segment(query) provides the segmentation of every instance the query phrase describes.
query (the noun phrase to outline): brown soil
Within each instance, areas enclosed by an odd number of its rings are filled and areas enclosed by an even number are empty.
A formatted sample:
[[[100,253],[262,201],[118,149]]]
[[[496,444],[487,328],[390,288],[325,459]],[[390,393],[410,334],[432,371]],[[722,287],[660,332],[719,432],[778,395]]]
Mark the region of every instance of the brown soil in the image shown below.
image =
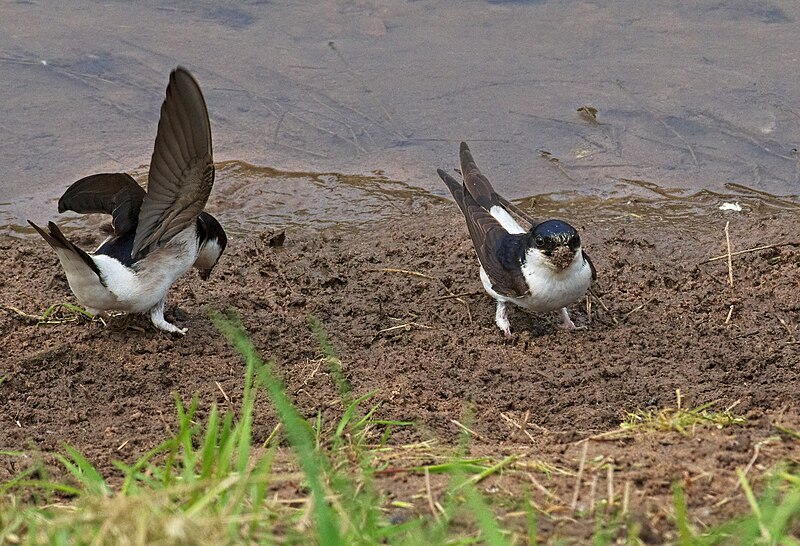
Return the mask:
[[[645,542],[668,540],[672,481],[684,483],[693,521],[703,526],[746,510],[741,491],[736,489],[735,468],[747,468],[754,479],[776,462],[797,457],[797,442],[776,434],[775,423],[797,428],[800,420],[800,248],[788,245],[733,257],[734,287],[728,286],[726,261],[699,263],[725,251],[723,214],[681,225],[655,225],[633,218],[597,225],[587,220],[583,234],[600,276],[595,289],[607,310],[594,300],[588,317],[585,305],[575,305],[571,316],[586,329],[569,332],[558,328],[559,317],[512,312],[513,338],[507,341],[493,323],[494,305],[479,284],[476,260],[454,204],[428,205],[409,218],[382,220],[371,230],[288,231],[282,248],[271,247],[269,232],[235,237],[212,278],[203,284],[194,273],[181,279],[171,291],[167,317],[190,330],[184,338],[155,331],[145,319],[112,318],[108,326],[84,322],[40,327],[7,310],[0,326],[4,354],[0,368],[0,449],[56,452],[71,443],[105,472],[113,473],[112,460],[131,461],[166,438],[174,422],[173,392],[186,401],[198,392],[203,412],[213,403],[236,406],[242,390],[243,363],[207,317],[211,310],[234,307],[263,355],[272,359],[298,409],[311,419],[319,412],[331,427],[342,411],[334,380],[318,361],[320,352],[306,323],[311,315],[324,323],[355,395],[376,391],[380,418],[413,421],[418,425],[394,432],[393,444],[432,439],[453,445],[461,432],[455,421],[470,425],[473,452],[544,461],[566,471],[536,478],[554,497],[533,488],[532,496],[541,508],[571,507],[584,446],[588,449],[576,508],[587,510],[608,493],[607,465],[614,466],[613,486],[619,503],[628,482],[631,509],[641,524]],[[56,301],[74,301],[53,252],[40,239],[0,239],[4,274],[0,279],[0,303],[37,314]],[[697,430],[694,434],[646,433],[610,440],[596,435],[616,429],[627,411],[673,406],[679,388],[686,408],[712,401],[748,418],[748,425]],[[800,240],[796,211],[731,216],[734,250]],[[421,477],[389,473],[378,483],[391,499],[411,500],[427,511]],[[539,519],[542,533],[581,536],[592,528],[569,524],[564,512]],[[263,442],[276,424],[267,399],[259,399],[254,440]],[[519,490],[519,478],[498,474],[481,484],[487,493]],[[0,479],[17,472],[18,459],[0,459]],[[89,248],[93,233],[78,229],[71,234]],[[441,493],[444,482],[434,481],[434,496]]]

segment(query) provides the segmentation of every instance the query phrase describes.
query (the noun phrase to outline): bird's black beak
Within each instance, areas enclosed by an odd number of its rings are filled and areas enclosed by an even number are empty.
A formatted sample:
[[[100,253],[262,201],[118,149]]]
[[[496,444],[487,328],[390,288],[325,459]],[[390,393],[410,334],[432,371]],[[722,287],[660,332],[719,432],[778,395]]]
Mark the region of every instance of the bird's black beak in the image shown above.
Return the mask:
[[[203,270],[199,270],[199,274],[200,278],[204,281],[208,280],[210,276],[212,269],[201,269]]]

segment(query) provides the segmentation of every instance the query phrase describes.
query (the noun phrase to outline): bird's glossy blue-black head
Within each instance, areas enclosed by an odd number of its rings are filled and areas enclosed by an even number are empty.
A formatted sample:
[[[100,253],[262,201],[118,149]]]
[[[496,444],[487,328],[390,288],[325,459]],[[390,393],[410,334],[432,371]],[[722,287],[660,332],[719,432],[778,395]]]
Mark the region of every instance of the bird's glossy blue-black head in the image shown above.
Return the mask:
[[[573,252],[577,251],[581,244],[580,237],[576,229],[567,223],[560,220],[549,220],[536,225],[529,233],[528,247],[536,248],[545,252],[552,251],[559,247],[565,246],[570,248]]]
[[[528,232],[527,248],[537,249],[559,269],[567,268],[582,245],[577,230],[567,223],[560,220],[548,220],[537,225]]]
[[[199,252],[194,265],[200,272],[200,278],[207,281],[213,268],[217,263],[225,249],[227,245],[227,238],[224,230],[218,221],[211,215],[205,212],[201,212],[197,219],[197,225]]]

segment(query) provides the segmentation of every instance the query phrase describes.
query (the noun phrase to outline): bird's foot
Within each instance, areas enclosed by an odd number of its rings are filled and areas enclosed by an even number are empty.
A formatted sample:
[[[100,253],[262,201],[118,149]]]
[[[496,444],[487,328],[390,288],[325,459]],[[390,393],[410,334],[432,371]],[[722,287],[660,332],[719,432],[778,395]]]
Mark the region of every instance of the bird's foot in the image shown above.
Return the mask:
[[[184,335],[188,332],[188,328],[180,328],[169,322],[164,317],[164,308],[165,300],[162,299],[159,303],[151,309],[150,314],[151,321],[155,327],[163,331]]]
[[[152,322],[156,328],[167,332],[179,334],[183,336],[188,332],[188,328],[179,328],[173,324],[165,320],[158,321],[151,318]]]
[[[559,327],[566,330],[587,329],[585,326],[577,327],[576,326],[569,316],[568,311],[566,307],[561,309],[562,323]]]
[[[512,334],[511,333],[510,321],[509,321],[507,316],[508,312],[508,305],[504,302],[498,302],[496,312],[496,322],[497,326],[501,329],[504,334],[506,338],[510,338]]]

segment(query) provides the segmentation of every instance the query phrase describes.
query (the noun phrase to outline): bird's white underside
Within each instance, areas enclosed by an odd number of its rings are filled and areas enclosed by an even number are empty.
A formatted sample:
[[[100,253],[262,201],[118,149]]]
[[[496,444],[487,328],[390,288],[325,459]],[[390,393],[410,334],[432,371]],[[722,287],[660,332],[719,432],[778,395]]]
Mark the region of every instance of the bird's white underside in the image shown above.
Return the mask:
[[[178,277],[192,267],[198,257],[197,228],[193,225],[179,233],[162,246],[155,249],[131,268],[106,255],[91,255],[105,284],[101,283],[97,274],[76,254],[60,248],[57,253],[66,274],[70,288],[80,303],[93,314],[110,311],[119,311],[138,313],[150,311],[151,319],[158,328],[173,332],[186,332],[164,320],[163,309],[168,290]]]
[[[509,302],[533,312],[549,312],[565,307],[579,300],[585,293],[591,284],[592,278],[591,268],[585,260],[580,249],[575,255],[572,262],[566,269],[559,271],[536,249],[529,249],[526,254],[526,261],[522,268],[522,273],[530,290],[528,294],[522,297],[517,297],[502,295],[496,292],[493,288],[490,280],[482,266],[480,270],[480,276],[484,289],[496,300],[500,302]]]

